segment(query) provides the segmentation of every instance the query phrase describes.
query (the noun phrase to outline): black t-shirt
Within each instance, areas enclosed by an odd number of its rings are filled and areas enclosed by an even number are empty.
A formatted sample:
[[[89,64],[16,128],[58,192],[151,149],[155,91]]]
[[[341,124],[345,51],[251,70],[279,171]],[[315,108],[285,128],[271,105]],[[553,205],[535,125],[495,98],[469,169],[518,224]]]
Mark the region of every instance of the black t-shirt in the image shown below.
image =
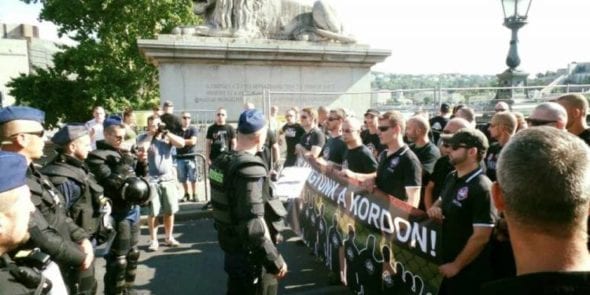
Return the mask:
[[[590,272],[543,272],[528,274],[491,282],[483,286],[480,295],[494,295],[498,294],[507,295],[563,295],[585,295],[590,294]]]
[[[324,146],[325,142],[325,136],[324,134],[319,128],[315,127],[316,128],[312,128],[309,132],[304,134],[301,138],[299,144],[301,144],[306,150],[310,151],[313,146],[318,146],[322,148]]]
[[[386,149],[386,145],[381,144],[379,137],[377,133],[372,134],[371,135],[370,130],[366,129],[361,132],[361,137],[363,144],[367,146],[372,153],[373,153],[374,157],[377,157],[380,153]]]
[[[496,143],[494,143],[490,146],[484,159],[486,170],[486,174],[491,181],[496,181],[496,167],[497,163],[502,147],[497,141]]]
[[[578,135],[586,144],[590,145],[590,127],[589,129],[585,129],[583,132]]]
[[[428,142],[427,144],[421,147],[418,147],[414,144],[410,144],[410,148],[416,155],[420,161],[422,165],[422,170],[425,175],[428,175],[432,173],[436,162],[440,156],[440,152],[437,146],[432,143],[433,142]]]
[[[206,138],[207,139],[211,140],[210,155],[210,160],[214,160],[221,152],[226,151],[230,151],[232,147],[231,146],[231,142],[236,136],[235,130],[232,126],[228,124],[222,125],[213,124],[208,128]]]
[[[441,193],[445,183],[445,181],[450,172],[452,172],[455,168],[450,164],[448,155],[443,157],[439,158],[435,164],[433,172],[430,176],[429,181],[434,181],[434,186],[432,194],[434,202],[439,197]]]
[[[387,150],[383,151],[379,157],[379,162],[375,184],[380,190],[397,198],[403,201],[409,200],[408,198],[405,187],[420,187],[422,175],[420,162],[416,155],[412,152],[408,146],[404,145],[391,155],[387,156]]]
[[[268,171],[273,169],[271,161],[272,153],[272,146],[276,144],[277,142],[276,133],[271,130],[272,129],[267,129],[267,135],[265,143],[262,148],[257,154],[263,161],[267,167]]]
[[[284,166],[291,166],[295,164],[296,158],[295,151],[295,147],[299,142],[301,138],[305,133],[304,127],[297,123],[291,124],[293,125],[285,124],[282,128],[282,134],[284,134],[287,147],[286,160]]]
[[[322,150],[321,155],[325,160],[330,161],[337,164],[342,164],[347,149],[346,145],[342,139],[342,135],[337,137],[330,137],[327,141]]]
[[[358,173],[362,173],[366,174],[376,172],[378,164],[371,151],[364,145],[360,146],[352,149],[348,149],[344,157],[343,169],[348,169],[353,172]]]
[[[184,130],[180,130],[183,132],[179,135],[181,136],[185,139],[189,139],[192,137],[198,137],[198,132],[195,126],[190,126],[186,129]],[[177,157],[181,157],[186,154],[192,154],[196,153],[196,145],[195,145],[190,146],[186,145],[182,148],[178,148],[177,151]]]
[[[494,213],[491,201],[491,182],[480,167],[473,171],[462,177],[458,178],[456,172],[449,174],[446,180],[446,184],[442,192],[442,202],[441,206],[444,219],[442,225],[442,252],[443,264],[454,260],[463,249],[473,233],[473,227],[494,227]],[[470,264],[490,268],[489,252],[485,250]]]
[[[429,121],[433,137],[433,142],[437,143],[443,130],[447,123],[448,123],[449,119],[445,117],[439,115],[432,118]]]

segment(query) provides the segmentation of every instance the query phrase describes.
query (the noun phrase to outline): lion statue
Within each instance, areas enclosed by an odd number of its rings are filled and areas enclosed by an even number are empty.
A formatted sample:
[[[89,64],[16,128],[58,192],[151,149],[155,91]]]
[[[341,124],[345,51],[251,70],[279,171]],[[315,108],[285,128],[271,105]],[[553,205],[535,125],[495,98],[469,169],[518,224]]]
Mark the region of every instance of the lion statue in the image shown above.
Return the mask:
[[[318,41],[332,41],[344,43],[356,43],[354,37],[343,34],[343,27],[335,10],[328,0],[317,0],[311,5],[302,0],[193,0],[193,7],[194,13],[205,18],[205,25],[177,28],[172,32],[176,34],[224,37],[276,39],[283,40]]]

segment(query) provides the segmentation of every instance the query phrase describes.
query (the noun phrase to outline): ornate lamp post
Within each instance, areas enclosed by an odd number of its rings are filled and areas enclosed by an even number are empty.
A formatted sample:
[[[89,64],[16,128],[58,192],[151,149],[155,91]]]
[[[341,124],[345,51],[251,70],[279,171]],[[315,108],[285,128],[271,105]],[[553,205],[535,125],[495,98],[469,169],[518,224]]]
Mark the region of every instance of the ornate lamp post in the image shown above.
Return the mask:
[[[501,0],[504,16],[504,25],[511,30],[512,34],[509,51],[506,60],[506,64],[509,68],[502,73],[497,75],[499,84],[502,87],[515,87],[525,85],[528,74],[517,69],[520,64],[520,59],[517,48],[518,42],[518,30],[527,24],[527,18],[532,0]],[[507,90],[499,90],[496,99],[511,99],[513,96],[513,89]]]

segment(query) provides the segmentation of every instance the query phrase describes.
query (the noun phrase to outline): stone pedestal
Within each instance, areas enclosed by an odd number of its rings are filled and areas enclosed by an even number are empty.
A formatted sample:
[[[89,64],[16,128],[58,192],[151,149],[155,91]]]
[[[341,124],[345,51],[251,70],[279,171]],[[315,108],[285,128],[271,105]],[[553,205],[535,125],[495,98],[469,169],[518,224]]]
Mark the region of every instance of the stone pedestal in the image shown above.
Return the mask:
[[[155,40],[138,40],[138,45],[144,56],[159,67],[161,99],[174,101],[176,110],[214,110],[221,106],[227,108],[229,120],[236,120],[243,107],[244,101],[253,102],[257,108],[262,108],[263,101],[270,99],[272,105],[278,105],[282,112],[289,107],[317,106],[344,107],[361,114],[370,106],[370,68],[375,64],[384,60],[390,55],[390,51],[371,49],[366,45],[329,43],[317,43],[301,41],[258,40],[206,37],[193,37],[170,35],[161,35]],[[270,95],[263,97],[264,91],[270,91]],[[349,94],[363,92],[366,94]]]
[[[503,89],[498,90],[496,95],[496,99],[507,100],[511,100],[515,98],[528,98],[528,91],[524,88],[519,88],[527,85],[526,84],[527,78],[529,74],[525,72],[521,71],[517,69],[509,69],[497,75],[499,87],[515,87],[517,88]]]

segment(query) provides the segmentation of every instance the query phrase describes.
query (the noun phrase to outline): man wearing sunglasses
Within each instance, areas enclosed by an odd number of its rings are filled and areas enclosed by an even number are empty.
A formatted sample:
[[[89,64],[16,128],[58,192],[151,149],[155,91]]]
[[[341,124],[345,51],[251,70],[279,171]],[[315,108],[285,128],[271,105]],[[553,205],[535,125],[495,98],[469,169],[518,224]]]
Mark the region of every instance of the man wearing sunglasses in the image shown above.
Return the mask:
[[[531,114],[526,120],[530,127],[541,126],[552,126],[562,130],[566,130],[567,120],[568,122],[568,116],[566,111],[563,106],[557,103],[553,102],[545,102],[536,106],[533,110]]]
[[[489,242],[494,225],[494,215],[491,202],[491,182],[484,173],[480,163],[483,158],[488,147],[488,140],[482,132],[473,128],[465,128],[458,131],[451,137],[443,136],[443,140],[447,140],[451,148],[449,155],[450,163],[455,167],[456,171],[448,175],[441,196],[427,212],[429,216],[442,222],[442,231],[441,252],[442,264],[438,269],[444,277],[439,294],[479,294],[480,285],[491,279],[491,264]]]
[[[209,126],[206,135],[206,155],[210,165],[214,159],[221,154],[221,152],[234,150],[236,143],[236,133],[234,128],[230,125],[226,123],[227,113],[224,108],[219,108],[216,113],[215,123]]]
[[[11,106],[0,110],[0,138],[2,142],[2,150],[14,152],[23,155],[26,159],[29,166],[27,173],[27,184],[30,189],[32,202],[37,209],[33,215],[33,221],[30,226],[32,246],[36,246],[50,255],[59,266],[65,281],[72,283],[71,275],[78,273],[80,269],[86,270],[90,267],[94,257],[94,251],[86,231],[75,224],[73,220],[67,216],[63,195],[52,185],[48,178],[35,167],[32,161],[42,159],[45,142],[43,124],[45,115],[42,111],[28,107],[16,106]],[[70,290],[75,290],[76,286],[69,285]]]
[[[321,158],[318,159],[321,164],[326,165],[329,163],[338,165],[342,164],[344,155],[346,151],[346,145],[343,140],[342,132],[343,132],[342,126],[345,115],[344,109],[337,109],[331,110],[325,124],[327,130],[329,134],[327,141],[322,150],[321,154]]]
[[[320,154],[321,150],[325,143],[325,135],[318,126],[318,113],[315,109],[307,107],[302,109],[300,117],[302,126],[305,130],[306,133],[301,137],[300,142],[296,146],[296,151],[299,155],[309,157],[317,158]]]
[[[490,137],[496,140],[489,148],[485,157],[486,170],[486,174],[490,179],[492,181],[496,181],[496,164],[503,146],[507,144],[509,140],[513,137],[516,131],[517,125],[516,117],[511,112],[497,112],[492,118],[488,128]]]
[[[380,112],[375,109],[368,109],[364,115],[364,123],[366,128],[361,132],[362,143],[368,147],[371,151],[376,159],[382,151],[386,149],[386,146],[382,144],[379,138],[378,128],[379,124],[379,120]]]
[[[285,115],[286,123],[281,129],[280,134],[284,136],[284,141],[286,144],[286,159],[283,166],[285,167],[294,166],[297,158],[296,155],[296,151],[295,146],[299,143],[300,139],[305,133],[305,131],[301,125],[297,121],[297,114],[296,110],[292,108],[287,111]],[[281,139],[281,143],[283,142]]]
[[[178,181],[182,184],[184,191],[184,196],[183,200],[196,202],[197,200],[196,192],[197,184],[197,173],[196,148],[198,132],[197,128],[191,125],[191,114],[188,112],[182,112],[182,126],[180,135],[184,140],[184,147],[177,149],[176,157],[177,161],[177,169]]]
[[[569,132],[579,137],[583,140],[590,145],[590,129],[587,123],[586,118],[588,110],[588,101],[584,95],[580,94],[570,94],[559,97],[556,101],[566,109],[568,118],[566,127]]]

